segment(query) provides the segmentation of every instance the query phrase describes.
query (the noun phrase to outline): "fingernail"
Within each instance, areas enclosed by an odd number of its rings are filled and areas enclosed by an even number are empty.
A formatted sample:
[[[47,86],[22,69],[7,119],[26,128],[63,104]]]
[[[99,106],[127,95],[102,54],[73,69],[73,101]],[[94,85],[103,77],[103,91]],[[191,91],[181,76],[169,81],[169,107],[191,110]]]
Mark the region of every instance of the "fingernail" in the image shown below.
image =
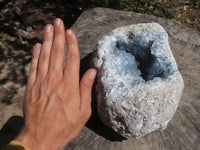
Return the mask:
[[[36,44],[34,47],[35,50],[40,50],[40,44]]]
[[[89,74],[89,78],[92,80],[94,80],[96,76],[97,72],[96,70],[91,70]]]
[[[51,30],[51,26],[49,25],[48,24],[45,28],[45,32],[50,32]]]
[[[69,29],[66,31],[68,36],[71,36],[72,35],[72,31],[73,30]]]
[[[55,25],[57,26],[60,26],[61,22],[61,20],[57,18],[55,21]]]

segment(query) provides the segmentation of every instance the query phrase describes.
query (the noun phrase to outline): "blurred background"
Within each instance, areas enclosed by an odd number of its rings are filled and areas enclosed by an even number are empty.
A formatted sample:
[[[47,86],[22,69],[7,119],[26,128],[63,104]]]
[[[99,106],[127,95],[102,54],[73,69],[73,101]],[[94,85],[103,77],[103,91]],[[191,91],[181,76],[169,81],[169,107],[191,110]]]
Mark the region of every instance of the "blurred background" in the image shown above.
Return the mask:
[[[74,15],[77,15],[83,11],[89,8],[98,7],[105,7],[122,10],[149,14],[160,17],[168,18],[173,20],[178,23],[180,23],[193,28],[200,31],[200,4],[200,0],[97,0],[74,0],[73,3],[69,0],[68,1],[64,0],[63,0],[65,3],[65,7],[69,1],[72,5],[73,5],[77,12],[78,13]]]

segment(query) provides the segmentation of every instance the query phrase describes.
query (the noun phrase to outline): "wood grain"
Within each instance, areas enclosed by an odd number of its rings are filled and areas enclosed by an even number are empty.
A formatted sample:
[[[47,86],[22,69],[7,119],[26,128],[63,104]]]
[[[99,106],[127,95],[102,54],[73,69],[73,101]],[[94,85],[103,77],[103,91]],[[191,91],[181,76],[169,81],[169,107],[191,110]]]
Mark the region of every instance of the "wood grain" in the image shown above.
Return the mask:
[[[90,57],[89,53],[93,51],[98,40],[115,28],[127,25],[141,23],[157,22],[163,26],[168,33],[170,46],[177,63],[179,69],[183,77],[185,86],[182,97],[180,101],[179,107],[173,118],[168,125],[167,129],[160,132],[154,132],[149,134],[144,137],[138,139],[134,138],[128,140],[124,139],[102,124],[96,112],[95,94],[93,101],[93,113],[92,117],[85,128],[82,131],[80,135],[64,148],[68,150],[131,150],[135,149],[140,150],[168,150],[177,149],[175,150],[184,149],[193,149],[197,150],[200,149],[200,75],[200,33],[176,23],[170,20],[149,15],[115,10],[104,8],[94,8],[96,9],[91,9],[83,13],[72,27],[72,29],[76,32],[79,43],[81,58],[84,58],[81,65],[84,66],[89,67]]]

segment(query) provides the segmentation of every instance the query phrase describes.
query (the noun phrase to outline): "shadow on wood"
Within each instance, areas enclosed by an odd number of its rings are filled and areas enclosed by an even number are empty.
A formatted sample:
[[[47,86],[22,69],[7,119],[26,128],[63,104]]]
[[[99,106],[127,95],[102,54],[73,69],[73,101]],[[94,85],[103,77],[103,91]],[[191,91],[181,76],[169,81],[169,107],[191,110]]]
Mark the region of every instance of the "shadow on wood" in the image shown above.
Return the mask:
[[[1,149],[17,136],[21,130],[24,124],[24,119],[20,116],[12,116],[5,124],[0,131],[0,149]]]
[[[96,81],[95,82],[93,87],[92,98],[92,113],[91,117],[87,123],[86,126],[90,129],[92,130],[99,135],[102,136],[108,140],[113,141],[120,141],[125,140],[125,138],[118,134],[113,130],[109,127],[105,125],[104,125],[99,116],[97,110],[97,93],[95,89]],[[88,55],[84,57],[81,61],[80,72],[80,77],[82,77],[85,72],[90,68],[91,68],[91,64],[90,64],[93,53],[89,53]]]

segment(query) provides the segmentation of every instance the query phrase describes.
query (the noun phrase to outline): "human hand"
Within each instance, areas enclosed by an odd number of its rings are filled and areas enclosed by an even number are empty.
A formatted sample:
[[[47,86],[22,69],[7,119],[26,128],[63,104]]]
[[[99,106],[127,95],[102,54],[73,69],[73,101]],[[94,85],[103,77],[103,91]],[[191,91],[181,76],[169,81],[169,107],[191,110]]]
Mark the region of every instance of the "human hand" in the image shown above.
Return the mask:
[[[25,125],[20,134],[15,140],[21,142],[32,150],[46,150],[44,149],[53,150],[62,149],[66,144],[77,136],[91,115],[91,95],[92,87],[96,74],[96,69],[89,69],[84,75],[79,83],[80,58],[78,44],[75,34],[72,30],[68,30],[65,32],[63,21],[57,18],[54,22],[54,26],[49,24],[45,27],[43,44],[35,44],[33,51],[33,56],[30,68],[30,72],[24,98],[24,105]],[[65,40],[67,43],[67,54],[65,67],[63,72],[63,67],[65,48]]]

